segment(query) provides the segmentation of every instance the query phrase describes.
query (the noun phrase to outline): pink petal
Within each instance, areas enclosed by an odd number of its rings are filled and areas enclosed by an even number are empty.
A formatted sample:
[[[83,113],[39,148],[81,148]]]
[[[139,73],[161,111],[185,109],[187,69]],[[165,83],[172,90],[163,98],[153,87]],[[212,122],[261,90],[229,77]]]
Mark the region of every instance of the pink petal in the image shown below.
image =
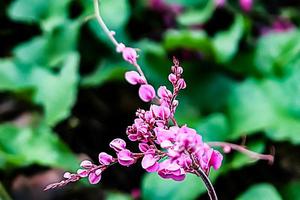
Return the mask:
[[[135,85],[141,82],[142,78],[138,73],[139,72],[134,71],[130,71],[125,73],[125,78],[130,84]]]
[[[96,175],[96,173],[90,173],[88,179],[90,183],[91,184],[95,184],[99,183],[99,182],[101,179],[101,173],[100,175]]]
[[[155,98],[155,91],[153,87],[154,86],[152,86],[148,84],[144,84],[146,85],[141,85],[139,89],[139,95],[142,100],[146,102],[148,102]]]
[[[106,165],[110,165],[113,161],[113,157],[110,155],[104,152],[101,152],[98,157],[100,165],[101,164]]]
[[[117,152],[118,152],[126,148],[126,143],[123,139],[118,138],[114,139],[114,140],[110,142],[109,146],[115,150]]]

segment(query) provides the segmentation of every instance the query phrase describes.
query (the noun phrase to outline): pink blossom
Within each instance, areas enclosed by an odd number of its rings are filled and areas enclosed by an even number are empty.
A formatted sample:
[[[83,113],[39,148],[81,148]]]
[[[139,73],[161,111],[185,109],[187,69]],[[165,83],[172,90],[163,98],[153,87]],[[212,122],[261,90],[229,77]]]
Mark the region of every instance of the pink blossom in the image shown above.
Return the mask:
[[[123,139],[117,138],[115,139],[114,140],[110,142],[109,146],[115,150],[117,152],[118,152],[125,149],[126,147],[126,143]]]
[[[129,83],[133,85],[140,84],[144,84],[146,83],[145,78],[144,78],[141,76],[135,71],[130,71],[125,73],[125,78]]]
[[[148,84],[143,84],[145,85],[141,85],[139,89],[139,95],[142,100],[146,102],[148,102],[154,99],[155,97],[155,91],[153,87],[154,86],[152,86]]]
[[[144,143],[139,143],[139,150],[144,153],[151,148],[150,147],[148,144]]]
[[[168,77],[169,81],[173,84],[175,84],[177,80],[177,78],[175,74],[171,73]]]
[[[136,50],[130,47],[126,47],[123,43],[121,43],[117,46],[116,50],[118,50],[116,51],[122,53],[123,59],[131,64],[136,64],[138,55],[137,54]]]
[[[78,168],[77,173],[80,177],[87,177],[88,175],[88,170],[83,169],[79,169]]]
[[[167,120],[170,116],[170,109],[168,107],[162,106],[153,105],[152,104],[151,109],[156,117],[157,117],[163,120]]]
[[[83,160],[80,165],[82,168],[89,169],[93,167],[93,165],[91,161],[87,160]]]
[[[185,89],[186,88],[186,84],[183,78],[180,78],[177,83],[178,88],[181,89]]]
[[[158,96],[161,98],[165,98],[166,99],[172,97],[172,95],[171,91],[170,91],[165,87],[167,86],[160,86],[158,90]]]
[[[99,158],[99,163],[105,165],[110,165],[113,161],[113,157],[110,155],[104,152],[100,152],[102,153],[99,153],[98,160]]]
[[[144,156],[142,160],[142,164],[141,162],[143,168],[148,172],[156,172],[158,170],[159,166],[159,165],[156,158],[152,155],[150,154],[148,154]]]
[[[101,179],[101,175],[102,171],[101,169],[97,169],[97,170],[94,171],[96,172],[91,172],[88,177],[90,184],[95,184],[99,183],[99,182]]]
[[[163,178],[167,178],[166,179],[170,178],[177,181],[181,181],[185,178],[186,174],[186,172],[177,164],[173,162],[173,164],[170,160],[166,160],[162,162],[161,161],[160,166],[158,170],[158,174]]]
[[[135,159],[132,153],[132,152],[127,149],[124,149],[117,153],[118,161],[121,165],[125,166],[129,166],[133,164],[134,162],[135,164]]]
[[[223,157],[221,153],[215,150],[214,150],[210,158],[209,164],[216,170],[218,170],[220,167],[222,163]]]
[[[246,12],[252,11],[251,10],[253,5],[251,4],[253,4],[253,0],[240,0],[239,3],[240,3],[240,7]]]

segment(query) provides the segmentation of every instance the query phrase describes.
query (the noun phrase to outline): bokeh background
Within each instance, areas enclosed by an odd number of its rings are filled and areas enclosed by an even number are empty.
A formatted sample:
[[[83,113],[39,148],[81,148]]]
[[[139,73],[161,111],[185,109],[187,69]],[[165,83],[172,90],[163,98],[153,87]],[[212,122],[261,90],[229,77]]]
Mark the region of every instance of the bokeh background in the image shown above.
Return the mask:
[[[101,0],[101,12],[108,26],[117,33],[116,38],[133,47],[141,49],[139,60],[146,75],[154,86],[168,84],[167,77],[170,70],[172,56],[176,56],[181,62],[188,87],[180,95],[180,104],[176,116],[180,124],[186,124],[198,130],[205,141],[227,141],[239,144],[245,143],[249,149],[268,154],[275,147],[275,162],[271,165],[264,161],[255,162],[249,158],[236,152],[226,154],[222,169],[210,175],[221,200],[300,200],[300,29],[300,2],[296,0],[253,0],[250,9],[238,0],[219,1],[207,0]],[[125,129],[133,121],[136,108],[145,108],[149,106],[139,100],[137,93],[138,88],[127,84],[123,72],[134,69],[122,60],[94,20],[87,21],[86,17],[93,14],[93,0],[0,0],[0,200],[32,200],[77,199],[92,200],[96,199],[123,200],[135,199],[152,200],[181,200],[208,199],[207,195],[200,180],[194,176],[188,176],[184,182],[165,181],[154,174],[145,174],[139,163],[130,168],[114,166],[104,173],[100,184],[92,187],[83,181],[57,190],[42,192],[43,188],[48,184],[59,180],[65,170],[76,171],[80,160],[90,158],[97,162],[97,154],[102,151],[113,153],[108,144],[115,137],[126,138]],[[133,143],[131,149],[138,149]]]

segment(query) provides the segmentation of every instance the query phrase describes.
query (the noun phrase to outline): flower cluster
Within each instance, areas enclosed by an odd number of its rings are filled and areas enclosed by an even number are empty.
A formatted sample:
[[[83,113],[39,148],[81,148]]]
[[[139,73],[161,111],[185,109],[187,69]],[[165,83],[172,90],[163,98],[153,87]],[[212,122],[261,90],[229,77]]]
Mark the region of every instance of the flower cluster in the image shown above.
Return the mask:
[[[209,195],[211,199],[218,199],[208,176],[211,168],[219,169],[222,163],[223,157],[218,151],[211,147],[216,146],[221,147],[227,153],[232,149],[239,151],[246,154],[252,158],[273,161],[273,156],[260,154],[247,150],[245,147],[224,142],[213,142],[205,143],[202,139],[201,135],[191,128],[186,125],[179,125],[175,118],[176,109],[179,104],[177,97],[180,91],[186,88],[186,83],[182,75],[184,70],[179,64],[178,60],[173,57],[173,64],[168,79],[172,86],[172,92],[165,86],[161,86],[155,91],[154,87],[148,82],[143,72],[137,62],[138,55],[135,49],[126,46],[122,43],[118,43],[111,31],[105,25],[100,15],[99,10],[98,0],[94,0],[95,10],[95,14],[99,24],[112,42],[116,47],[116,51],[122,54],[124,60],[133,65],[137,71],[129,71],[125,73],[125,78],[131,85],[139,85],[139,97],[146,102],[152,102],[148,110],[138,109],[136,113],[136,118],[133,124],[127,128],[126,133],[129,140],[138,143],[140,152],[135,153],[126,148],[126,142],[122,139],[118,138],[111,141],[109,145],[115,152],[115,157],[104,152],[99,153],[98,165],[88,160],[82,161],[80,167],[76,173],[66,172],[62,181],[48,185],[45,190],[63,186],[71,182],[75,182],[82,178],[88,177],[90,184],[96,184],[101,180],[101,176],[104,171],[112,165],[118,163],[123,166],[129,167],[141,158],[141,166],[148,172],[156,172],[160,177],[177,181],[183,181],[187,173],[192,173],[202,178],[208,191]]]

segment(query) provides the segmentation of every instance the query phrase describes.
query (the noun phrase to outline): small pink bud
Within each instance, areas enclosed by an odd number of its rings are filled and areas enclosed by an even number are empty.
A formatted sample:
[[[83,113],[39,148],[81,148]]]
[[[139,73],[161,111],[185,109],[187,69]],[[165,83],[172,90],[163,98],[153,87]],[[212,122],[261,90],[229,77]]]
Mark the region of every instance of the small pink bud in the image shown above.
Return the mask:
[[[80,177],[87,177],[88,175],[88,171],[84,169],[79,169],[78,168],[77,173]]]
[[[142,152],[146,152],[146,151],[150,149],[148,148],[150,148],[148,144],[144,143],[139,143],[139,150]]]
[[[158,117],[163,120],[165,120],[169,118],[170,114],[170,109],[168,107],[162,106],[153,105],[152,104],[151,109],[156,117]]]
[[[246,12],[247,12],[251,11],[253,2],[253,0],[240,0],[239,3],[240,3],[240,7]]]
[[[71,178],[71,173],[69,172],[65,172],[63,176],[63,177],[67,179]]]
[[[125,73],[125,78],[130,84],[135,85],[139,82],[140,76],[136,71],[130,71]]]
[[[113,157],[110,155],[104,152],[101,152],[98,157],[100,165],[101,164],[106,165],[110,165],[113,161]]]
[[[123,52],[124,49],[126,48],[124,44],[123,43],[119,43],[116,49],[116,50],[118,53]]]
[[[182,74],[183,72],[183,68],[181,67],[177,67],[176,72],[178,74]]]
[[[178,88],[181,89],[185,89],[186,88],[186,84],[184,80],[185,79],[180,78],[177,83]]]
[[[137,54],[136,50],[132,48],[128,47],[125,47],[125,48],[122,52],[123,59],[131,64],[136,64],[138,55]]]
[[[167,98],[172,97],[172,95],[171,91],[170,91],[165,87],[167,86],[160,86],[158,90],[158,96],[162,98]]]
[[[135,164],[135,160],[133,155],[132,152],[126,149],[123,150],[119,152],[118,151],[117,158],[118,156],[118,161],[121,165],[125,166],[129,166],[133,164],[134,162]]]
[[[90,173],[88,178],[90,183],[91,184],[95,184],[99,183],[99,182],[101,179],[101,173],[97,175],[98,174],[91,172],[93,173]]]
[[[171,73],[172,74],[169,74],[168,78],[171,83],[174,84],[176,83],[177,79],[175,74]]]
[[[139,95],[142,100],[146,102],[148,102],[155,98],[155,92],[154,88],[150,85],[148,84],[144,84],[146,85],[141,85],[139,89]]]
[[[85,161],[82,161],[80,165],[82,168],[89,169],[93,167],[93,163],[92,165],[91,161],[87,160],[83,160]]]
[[[126,143],[123,139],[118,138],[114,139],[114,140],[110,142],[109,146],[115,150],[117,152],[118,152],[126,148]]]
[[[99,176],[101,175],[102,171],[101,169],[97,169],[95,172],[96,175]]]

